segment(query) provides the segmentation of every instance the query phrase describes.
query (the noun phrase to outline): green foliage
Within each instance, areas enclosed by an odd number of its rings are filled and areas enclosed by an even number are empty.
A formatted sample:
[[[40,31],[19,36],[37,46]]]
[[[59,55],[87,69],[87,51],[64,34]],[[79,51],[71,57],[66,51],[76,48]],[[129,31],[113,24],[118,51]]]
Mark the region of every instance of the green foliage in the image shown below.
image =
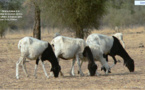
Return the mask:
[[[0,37],[2,38],[4,35],[4,33],[8,25],[7,21],[1,21],[0,19]],[[2,7],[0,4],[0,12]]]
[[[76,36],[79,37],[83,38],[84,37],[84,33],[85,29],[87,31],[91,28],[98,28],[100,20],[100,19],[104,13],[105,7],[105,0],[47,0],[46,2],[41,5],[45,6],[45,8],[43,10],[44,13],[41,14],[45,15],[43,16],[48,18],[44,20],[47,20],[49,24],[51,24],[50,26],[61,28],[60,27],[71,29],[75,31],[76,32]],[[80,34],[78,34],[79,32]],[[81,33],[82,35],[80,35]]]
[[[145,16],[144,18],[145,12],[144,13],[145,7],[141,6],[135,6],[134,4],[134,0],[109,0],[111,1],[107,1],[107,13],[103,18],[103,25],[108,26],[113,28],[117,26],[121,28],[132,27],[138,25],[143,25],[145,22]]]
[[[7,10],[16,10],[20,9],[21,5],[21,4],[23,0],[5,0],[7,1],[3,0],[1,1],[0,2],[1,7],[2,5],[2,9]]]
[[[8,25],[7,21],[0,21],[0,37],[2,38],[4,35],[5,30],[6,30]]]
[[[123,28],[136,26],[145,25],[145,11],[144,13],[145,7],[143,6],[135,6],[134,4],[134,0],[11,0],[10,4],[4,5],[5,4],[1,1],[5,1],[6,0],[0,0],[0,6],[1,4],[3,10],[4,9],[16,9],[20,10],[21,7],[21,11],[23,14],[23,18],[18,20],[17,22],[7,22],[7,26],[15,26],[19,28],[24,29],[33,28],[34,20],[34,2],[39,5],[41,12],[41,27],[57,28],[61,29],[64,28],[75,32],[77,37],[81,37],[82,38],[85,36],[87,36],[92,28],[96,28],[96,29],[100,26],[106,26],[114,28],[117,26],[118,28],[123,27]]]
[[[19,10],[21,6],[22,0],[11,0],[8,7],[9,10]]]
[[[21,6],[24,0],[1,0],[0,2],[0,6],[1,6],[0,10],[20,10],[21,8]],[[12,26],[13,29],[18,27],[20,24],[19,20],[18,22],[12,21],[0,21],[2,31],[1,29],[1,33],[4,32],[6,30],[6,26],[11,28]],[[7,25],[4,25],[5,24]],[[2,30],[2,28],[3,28],[3,29]],[[2,35],[3,34],[1,34],[1,35]]]

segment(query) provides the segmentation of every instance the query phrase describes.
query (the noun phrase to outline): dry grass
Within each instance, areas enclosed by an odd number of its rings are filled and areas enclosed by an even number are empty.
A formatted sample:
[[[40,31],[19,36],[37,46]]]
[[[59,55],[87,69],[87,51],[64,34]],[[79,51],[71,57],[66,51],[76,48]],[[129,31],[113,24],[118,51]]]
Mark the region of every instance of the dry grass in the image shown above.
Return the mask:
[[[29,77],[27,78],[24,74],[21,67],[20,68],[20,79],[16,81],[15,74],[15,64],[17,61],[20,55],[20,53],[17,47],[18,40],[25,36],[32,36],[32,32],[31,30],[27,31],[23,31],[10,33],[7,33],[6,38],[0,40],[0,89],[13,89],[11,88],[18,89],[69,89],[119,89],[141,89],[145,88],[144,83],[145,85],[145,67],[144,63],[145,57],[144,58],[145,53],[145,49],[144,47],[140,47],[141,45],[145,45],[145,32],[143,27],[139,27],[141,28],[123,30],[122,32],[124,36],[124,40],[126,47],[126,49],[130,56],[134,59],[135,63],[135,72],[131,73],[128,70],[124,65],[123,67],[123,61],[120,57],[116,57],[122,62],[116,64],[118,65],[111,69],[112,73],[107,76],[105,75],[103,71],[100,70],[101,66],[99,62],[96,62],[98,66],[98,71],[100,74],[100,76],[92,76],[94,77],[87,76],[87,62],[83,63],[82,69],[85,75],[84,77],[80,77],[77,73],[77,65],[75,65],[75,72],[76,76],[74,77],[69,76],[69,72],[71,67],[71,59],[70,61],[60,60],[60,64],[64,73],[65,76],[56,78],[51,77],[47,80],[42,69],[41,64],[39,64],[38,69],[37,75],[38,77],[36,80],[33,75],[34,69],[35,61],[27,62],[26,66],[27,66]],[[43,29],[42,36],[42,40],[48,41],[49,42],[51,41],[55,32],[59,32],[59,30],[55,30],[53,31],[47,32],[47,29]],[[105,30],[97,31],[92,31],[92,33],[99,33],[108,35],[112,35],[115,31],[107,29],[103,29]],[[61,34],[66,36],[73,37],[73,33],[69,32],[66,32],[65,30],[61,32]],[[48,74],[50,69],[49,62],[45,62]],[[113,62],[112,58],[109,58],[109,64],[112,64]]]

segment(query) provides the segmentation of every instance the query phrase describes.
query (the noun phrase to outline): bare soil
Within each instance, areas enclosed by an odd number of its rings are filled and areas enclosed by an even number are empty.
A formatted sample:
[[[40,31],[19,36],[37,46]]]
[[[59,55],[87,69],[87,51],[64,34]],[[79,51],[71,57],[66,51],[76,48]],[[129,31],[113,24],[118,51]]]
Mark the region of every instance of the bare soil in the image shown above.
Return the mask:
[[[37,79],[34,78],[33,74],[34,72],[35,60],[26,63],[27,70],[30,77],[26,77],[23,71],[21,65],[20,68],[19,72],[20,76],[20,78],[18,81],[15,76],[16,63],[20,55],[20,51],[17,48],[18,41],[23,37],[32,35],[32,33],[24,33],[18,34],[20,33],[6,35],[6,38],[2,39],[0,39],[0,89],[145,89],[145,31],[143,27],[140,28],[134,29],[129,29],[121,31],[123,34],[123,38],[126,46],[126,50],[131,57],[133,60],[134,58],[135,66],[135,72],[130,73],[128,69],[123,65],[123,59],[117,56],[116,58],[121,61],[119,62],[111,69],[112,74],[111,72],[109,75],[105,75],[104,71],[101,71],[101,64],[98,62],[95,63],[98,65],[98,71],[100,74],[100,76],[92,76],[92,77],[87,75],[88,72],[87,67],[87,62],[84,63],[82,67],[82,71],[84,72],[85,76],[82,77],[77,74],[78,67],[76,62],[75,67],[75,76],[73,77],[69,75],[69,74],[71,67],[71,60],[65,61],[67,60],[60,60],[60,64],[63,72],[64,73],[64,77],[60,76],[58,78],[50,77],[48,80],[45,76],[40,62],[37,72]],[[54,33],[47,32],[49,33],[43,33],[42,36],[42,40],[44,40],[50,42],[52,39]],[[94,33],[101,33],[107,35],[111,35],[116,32],[112,30],[104,29],[106,30],[96,31],[91,32]],[[46,61],[45,64],[48,73],[49,75],[50,67],[50,63]],[[61,34],[65,36],[69,36],[73,37],[70,32],[68,32]],[[113,64],[113,62],[112,58],[109,58],[109,65]]]

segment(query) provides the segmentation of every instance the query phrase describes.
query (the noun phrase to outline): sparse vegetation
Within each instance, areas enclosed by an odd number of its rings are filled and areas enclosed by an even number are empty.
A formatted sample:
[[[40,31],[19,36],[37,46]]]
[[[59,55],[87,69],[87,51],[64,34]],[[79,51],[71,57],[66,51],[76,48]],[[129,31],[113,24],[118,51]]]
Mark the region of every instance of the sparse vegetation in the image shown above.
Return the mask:
[[[143,83],[144,83],[145,73],[144,56],[145,52],[144,48],[139,48],[141,42],[143,46],[144,44],[145,46],[145,41],[144,36],[145,32],[143,27],[139,27],[141,28],[131,29],[125,29],[123,32],[124,36],[124,40],[126,47],[126,49],[130,56],[134,59],[135,63],[135,72],[133,73],[129,73],[127,68],[123,66],[123,62],[122,58],[116,57],[118,61],[119,60],[120,60],[115,67],[111,69],[112,74],[111,72],[108,76],[104,76],[104,72],[102,71],[101,70],[101,64],[98,62],[95,63],[98,65],[98,73],[100,73],[100,76],[95,76],[93,77],[87,76],[88,71],[86,67],[88,63],[86,62],[82,65],[82,69],[85,75],[84,77],[79,77],[78,73],[77,75],[77,70],[75,70],[75,77],[70,77],[69,73],[68,72],[70,71],[71,59],[70,61],[60,60],[60,64],[62,69],[64,73],[64,77],[58,77],[57,79],[50,77],[48,80],[44,75],[41,65],[38,66],[38,69],[37,74],[38,78],[36,80],[33,75],[34,71],[35,61],[30,62],[26,62],[27,64],[28,71],[30,75],[31,76],[27,78],[23,73],[22,68],[20,72],[22,73],[20,79],[21,80],[16,80],[15,75],[15,68],[16,62],[17,62],[20,55],[20,51],[17,48],[18,41],[23,37],[26,36],[32,35],[33,32],[21,31],[23,32],[18,32],[11,34],[12,33],[7,34],[7,38],[5,39],[0,39],[0,73],[0,89],[7,89],[9,88],[14,89],[12,88],[18,89],[16,88],[23,89],[28,89],[26,88],[33,89],[84,89],[137,89],[143,89],[145,88]],[[116,32],[107,28],[99,31],[93,29],[92,33],[99,33],[112,36],[111,35]],[[55,32],[46,33],[47,31],[46,32],[42,32],[42,40],[44,40],[50,42],[52,39]],[[49,68],[50,68],[49,62],[46,62],[45,64],[47,72],[49,73],[50,72]],[[67,36],[71,36],[69,35],[73,32],[63,32],[62,35]],[[109,65],[112,65],[114,62],[112,58],[109,58]],[[75,67],[76,68],[77,67],[77,63],[76,62]]]
[[[0,35],[1,39],[3,37],[5,37],[5,32],[7,28],[8,24],[8,22],[6,21],[0,21]]]
[[[135,6],[134,4],[134,0],[110,0],[106,3],[107,7],[107,12],[105,16],[103,18],[103,26],[105,26],[109,27],[113,29],[115,29],[116,26],[121,29],[130,28],[136,27],[139,26],[145,25],[144,22],[145,24],[145,16],[144,18],[145,12],[144,13],[145,7],[141,6]]]
[[[107,0],[66,0],[62,1],[54,0],[48,0],[41,4],[45,6],[42,13],[45,17],[42,18],[48,21],[47,22],[49,23],[49,26],[59,28],[66,28],[75,32],[76,37],[83,38],[84,38],[85,34],[87,36],[92,28],[98,28],[100,24],[101,17],[102,17],[105,11],[105,1]],[[48,19],[45,19],[46,18]]]
[[[16,21],[0,21],[0,37],[7,35],[4,39],[0,38],[0,89],[45,89],[106,89],[144,89],[145,68],[144,61],[145,49],[144,51],[145,41],[144,37],[145,33],[145,6],[134,6],[134,0],[0,0],[0,10],[4,9],[14,10],[19,9],[23,14],[23,18]],[[58,77],[57,79],[53,78],[47,79],[43,76],[43,72],[41,66],[42,65],[38,66],[38,74],[37,74],[39,78],[35,79],[33,76],[35,61],[30,62],[26,62],[29,69],[30,77],[26,78],[23,73],[19,80],[16,80],[15,75],[15,66],[18,59],[20,55],[20,52],[17,47],[18,41],[22,38],[26,36],[33,36],[33,31],[35,9],[33,5],[27,2],[35,1],[39,5],[41,13],[40,14],[41,22],[40,26],[42,32],[41,35],[41,39],[49,42],[52,40],[53,36],[56,32],[61,32],[62,35],[70,37],[78,37],[82,38],[88,35],[88,33],[99,33],[112,36],[116,32],[112,29],[114,29],[118,32],[122,32],[124,36],[123,39],[125,43],[126,47],[125,49],[134,60],[135,64],[135,72],[131,73],[128,72],[127,68],[122,65],[123,61],[121,57],[116,57],[119,61],[116,66],[111,69],[112,74],[111,72],[108,76],[104,76],[104,72],[101,71],[101,64],[97,62],[96,63],[98,66],[98,73],[100,73],[100,76],[95,76],[93,77],[87,76],[88,71],[86,67],[88,63],[87,62],[82,65],[82,70],[86,76],[80,78],[76,71],[75,73],[76,77],[70,77],[68,73],[70,69],[71,61],[60,60],[60,64],[62,69],[64,73],[64,77]],[[112,58],[109,58],[109,65],[113,65],[111,64],[114,63]],[[49,62],[45,63],[46,68],[51,68],[50,67]],[[48,69],[47,72],[51,72]]]
[[[91,30],[101,27],[108,27],[114,29],[116,28],[114,27],[118,27],[118,31],[119,31],[126,28],[132,28],[140,26],[144,26],[145,20],[144,15],[145,15],[144,11],[145,7],[139,6],[135,6],[134,4],[134,0],[128,0],[130,1],[122,0],[90,0],[75,0],[77,1],[71,0],[58,1],[54,0],[45,0],[47,1],[41,0],[8,0],[6,1],[11,1],[9,5],[5,5],[4,1],[2,0],[0,3],[2,9],[20,9],[23,14],[23,18],[18,20],[17,22],[8,22],[8,28],[9,26],[11,31],[12,27],[16,27],[14,28],[18,30],[21,29],[25,30],[27,29],[31,29],[34,27],[34,23],[35,17],[34,19],[35,13],[34,2],[39,7],[41,12],[40,13],[41,23],[39,27],[37,28],[49,28],[48,30],[52,28],[54,29],[56,28],[62,30],[67,29],[67,30],[72,32],[76,32],[75,35],[82,38],[90,33]],[[36,26],[39,24],[35,25]]]

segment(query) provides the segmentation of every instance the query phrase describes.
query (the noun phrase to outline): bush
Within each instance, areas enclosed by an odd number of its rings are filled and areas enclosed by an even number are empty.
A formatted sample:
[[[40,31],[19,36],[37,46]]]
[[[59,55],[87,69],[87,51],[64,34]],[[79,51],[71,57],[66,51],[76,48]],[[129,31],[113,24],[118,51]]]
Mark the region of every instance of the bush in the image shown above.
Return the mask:
[[[7,26],[7,21],[0,21],[0,36],[1,38],[4,37],[5,29],[6,31],[8,24]]]

